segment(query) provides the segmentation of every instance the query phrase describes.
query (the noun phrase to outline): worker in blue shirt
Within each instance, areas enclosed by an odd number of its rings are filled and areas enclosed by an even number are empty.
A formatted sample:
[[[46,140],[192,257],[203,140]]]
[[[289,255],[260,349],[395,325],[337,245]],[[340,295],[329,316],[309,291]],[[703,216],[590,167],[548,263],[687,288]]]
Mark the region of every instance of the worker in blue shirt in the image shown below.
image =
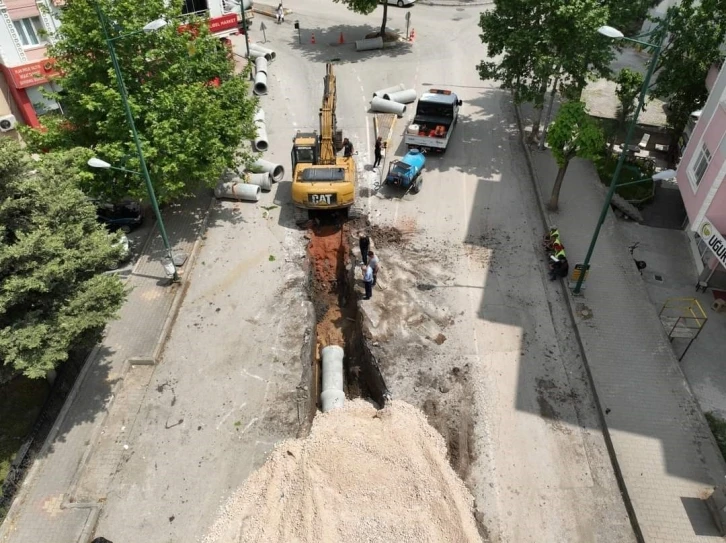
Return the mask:
[[[363,272],[363,278],[365,290],[365,295],[364,300],[368,300],[372,297],[373,277],[373,269],[371,265],[362,266]]]

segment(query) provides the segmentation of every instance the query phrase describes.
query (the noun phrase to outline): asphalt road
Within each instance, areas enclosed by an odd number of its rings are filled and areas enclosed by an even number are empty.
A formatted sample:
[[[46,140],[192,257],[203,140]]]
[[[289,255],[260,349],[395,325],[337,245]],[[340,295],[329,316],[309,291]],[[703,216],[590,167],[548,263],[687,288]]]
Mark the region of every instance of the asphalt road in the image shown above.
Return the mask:
[[[353,14],[328,0],[287,0],[284,5],[293,12],[281,27],[266,19],[268,45],[278,52],[270,68],[270,94],[260,100],[267,116],[270,150],[264,158],[284,164],[289,175],[289,150],[294,129],[317,129],[325,62],[335,61],[338,80],[338,125],[354,143],[361,166],[372,162],[373,128],[367,105],[374,90],[401,82],[420,91],[431,86],[453,89],[465,102],[450,150],[444,156],[428,158],[423,192],[403,198],[383,191],[363,200],[374,222],[412,231],[411,244],[429,247],[431,264],[453,276],[452,287],[435,295],[457,319],[448,330],[442,357],[465,358],[473,368],[474,452],[466,480],[477,501],[478,516],[491,541],[633,541],[632,535],[605,449],[583,373],[558,292],[547,282],[539,249],[540,224],[518,144],[509,97],[493,85],[479,80],[474,67],[484,55],[476,25],[480,8],[417,6],[407,9],[389,7],[389,29],[405,29],[407,12],[416,31],[416,43],[382,51],[356,53],[351,43],[379,25],[381,6],[369,18]],[[304,239],[290,226],[289,181],[280,183],[259,204],[280,206],[265,219],[260,205],[223,203],[215,210],[181,313],[129,441],[130,455],[118,470],[96,532],[115,541],[193,541],[205,534],[225,499],[262,461],[275,442],[295,434],[297,387],[300,383],[299,349],[304,336],[307,310],[302,289]],[[396,397],[416,403],[421,401],[400,371],[387,382]],[[363,186],[371,182],[374,173],[362,172]],[[257,16],[252,37],[262,39]],[[300,42],[291,22],[301,21]],[[342,31],[346,44],[334,46]],[[406,122],[396,125],[399,139]],[[406,151],[399,145],[393,145],[398,156]]]

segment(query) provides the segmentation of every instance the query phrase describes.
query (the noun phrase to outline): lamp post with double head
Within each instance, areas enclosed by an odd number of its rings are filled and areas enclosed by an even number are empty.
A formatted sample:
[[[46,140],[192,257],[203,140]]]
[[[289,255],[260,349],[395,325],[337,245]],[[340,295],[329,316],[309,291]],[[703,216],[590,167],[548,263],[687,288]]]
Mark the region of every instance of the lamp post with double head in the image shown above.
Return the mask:
[[[664,43],[666,32],[661,32],[661,36],[657,44],[653,44],[624,36],[622,32],[615,28],[608,26],[598,28],[599,33],[612,39],[621,39],[654,49],[640,93],[638,103],[628,127],[625,139],[601,212],[576,284],[573,290],[573,294],[578,295],[581,290],[600,231],[605,219],[617,186],[620,174],[632,139],[639,115],[644,105],[648,88]],[[668,18],[664,23],[667,29]]]
[[[99,20],[104,39],[106,43],[112,63],[127,121],[129,125],[137,152],[140,164],[141,172],[134,172],[120,168],[114,168],[109,164],[97,159],[89,160],[89,166],[112,169],[140,175],[144,179],[151,205],[157,221],[157,225],[167,254],[167,262],[163,265],[170,273],[173,282],[180,280],[173,259],[172,249],[169,241],[145,159],[143,151],[130,106],[122,72],[119,64],[114,45],[115,41],[128,36],[142,32],[152,32],[166,26],[167,22],[163,19],[158,19],[151,22],[138,31],[111,37],[109,31],[110,23],[98,3],[94,0],[93,4]]]

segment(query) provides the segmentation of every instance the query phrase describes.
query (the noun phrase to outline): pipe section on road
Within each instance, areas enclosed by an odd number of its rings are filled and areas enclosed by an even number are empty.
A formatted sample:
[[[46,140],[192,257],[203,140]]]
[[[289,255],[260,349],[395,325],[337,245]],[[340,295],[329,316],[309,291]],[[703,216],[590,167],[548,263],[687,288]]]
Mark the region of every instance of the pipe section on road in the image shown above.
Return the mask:
[[[264,172],[268,172],[273,182],[277,182],[281,181],[284,177],[285,171],[283,166],[279,164],[272,163],[263,159],[259,159],[251,165],[252,169],[260,170]]]
[[[257,134],[255,138],[253,143],[256,150],[262,152],[267,151],[269,147],[268,136],[266,130],[266,125],[264,121],[259,121],[258,119],[255,123],[257,130]]]
[[[245,173],[247,184],[254,185],[259,187],[265,191],[271,191],[272,181],[271,175],[267,171],[262,173]]]
[[[383,99],[403,104],[407,104],[411,103],[415,101],[417,97],[417,93],[415,89],[408,89],[390,93],[386,93],[383,95]]]
[[[214,193],[216,198],[228,198],[232,199],[256,202],[259,201],[261,187],[254,185],[241,182],[237,177],[238,181],[224,182],[218,184],[214,191]]]
[[[399,84],[394,86],[379,90],[373,93],[373,98],[378,97],[383,97],[383,95],[397,92],[405,90],[404,84]]]
[[[252,55],[252,51],[258,51],[262,53],[268,61],[273,61],[276,57],[276,52],[268,48],[264,47],[259,44],[255,43],[256,44],[250,44],[250,52]]]
[[[258,70],[255,75],[253,91],[255,95],[266,95],[268,91],[267,82],[267,76],[266,72],[260,71]],[[256,60],[265,60],[262,56]]]
[[[380,36],[376,38],[360,40],[355,42],[356,47],[356,51],[363,51],[381,49],[383,48],[383,40]]]
[[[323,348],[321,352],[322,362],[322,391],[320,396],[323,413],[344,406],[345,394],[343,390],[343,368],[344,350],[339,346],[333,345]]]
[[[373,111],[388,113],[395,113],[400,117],[405,113],[406,109],[405,105],[378,97],[376,97],[371,100],[370,109]]]

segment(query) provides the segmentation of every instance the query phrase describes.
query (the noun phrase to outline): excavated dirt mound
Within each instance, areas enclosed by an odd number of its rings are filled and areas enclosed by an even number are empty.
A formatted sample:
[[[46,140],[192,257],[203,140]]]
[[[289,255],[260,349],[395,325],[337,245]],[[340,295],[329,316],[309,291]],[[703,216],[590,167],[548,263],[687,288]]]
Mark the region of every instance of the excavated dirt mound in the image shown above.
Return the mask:
[[[306,439],[286,441],[277,446],[268,460],[225,505],[203,543],[264,542],[386,542],[443,542],[460,543],[481,541],[472,512],[473,499],[446,459],[446,448],[442,437],[429,425],[421,411],[406,403],[393,400],[380,412],[363,400],[348,401],[343,408],[319,415],[314,420],[311,433]]]

